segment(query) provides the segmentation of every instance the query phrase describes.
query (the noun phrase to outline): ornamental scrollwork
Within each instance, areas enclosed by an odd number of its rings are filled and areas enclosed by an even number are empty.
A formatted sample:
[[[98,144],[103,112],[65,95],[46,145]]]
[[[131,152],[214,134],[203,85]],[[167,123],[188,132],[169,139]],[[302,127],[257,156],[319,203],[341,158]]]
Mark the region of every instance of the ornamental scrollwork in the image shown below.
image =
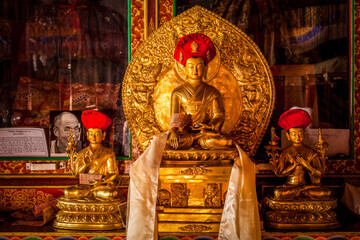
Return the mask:
[[[76,222],[81,223],[97,223],[101,222],[112,223],[116,223],[121,222],[121,218],[119,213],[100,213],[102,214],[96,213],[90,213],[92,214],[86,213],[85,213],[63,212],[62,211],[57,214],[56,219],[57,217],[57,221],[61,222],[76,223]]]
[[[335,212],[331,211],[327,212],[311,213],[301,213],[301,212],[290,214],[275,212],[268,212],[266,216],[268,221],[271,221],[272,223],[293,224],[305,224],[303,223],[309,224],[328,223],[336,222],[337,220],[337,216]]]
[[[221,190],[222,188],[222,184],[212,183],[207,183],[205,188],[203,188],[203,192],[204,204],[206,207],[221,207],[222,205],[222,194]]]
[[[188,206],[188,201],[190,193],[190,191],[187,187],[187,184],[185,183],[172,183],[171,186],[171,206],[176,207],[184,207]]]
[[[203,232],[212,230],[212,228],[208,226],[202,225],[193,224],[191,225],[182,226],[178,228],[180,231],[187,232]]]
[[[209,169],[202,167],[194,167],[185,169],[179,171],[179,174],[186,175],[203,175],[213,172],[211,169]]]

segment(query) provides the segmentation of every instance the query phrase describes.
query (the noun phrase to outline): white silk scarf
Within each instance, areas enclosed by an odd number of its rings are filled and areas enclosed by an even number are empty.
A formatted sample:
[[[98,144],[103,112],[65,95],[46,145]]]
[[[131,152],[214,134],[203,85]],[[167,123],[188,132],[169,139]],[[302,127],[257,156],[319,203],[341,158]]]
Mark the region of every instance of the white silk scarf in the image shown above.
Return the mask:
[[[134,162],[130,168],[130,181],[128,190],[127,223],[126,221],[127,229],[127,233],[126,240],[150,240],[157,239],[156,212],[156,205],[158,186],[158,182],[159,170],[163,152],[165,147],[168,134],[168,132],[154,136],[151,144],[139,158]]]
[[[256,172],[255,165],[241,148],[236,145],[240,154],[235,160],[230,177],[227,193],[220,224],[218,240],[261,240],[261,230],[256,191]]]

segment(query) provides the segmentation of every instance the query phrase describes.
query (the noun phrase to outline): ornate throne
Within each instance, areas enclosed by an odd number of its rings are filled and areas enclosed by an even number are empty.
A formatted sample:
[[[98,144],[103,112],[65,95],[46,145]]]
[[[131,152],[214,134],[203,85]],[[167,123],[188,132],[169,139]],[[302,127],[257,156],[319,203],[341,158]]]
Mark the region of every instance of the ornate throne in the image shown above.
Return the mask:
[[[169,130],[170,116],[170,97],[172,90],[184,82],[184,67],[173,59],[175,45],[182,36],[192,33],[202,33],[208,36],[215,45],[217,53],[215,58],[209,64],[206,78],[207,83],[217,88],[221,93],[224,100],[225,110],[225,121],[221,132],[230,137],[252,158],[255,154],[269,123],[273,108],[275,99],[273,82],[270,70],[262,54],[253,41],[235,26],[211,12],[201,7],[196,6],[166,23],[155,32],[137,49],[127,69],[123,84],[123,104],[125,113],[133,137],[140,152],[144,151],[150,144],[152,138],[155,134]],[[238,156],[238,151],[234,148],[223,150],[201,150],[197,149],[181,150],[164,149],[160,170],[157,209],[159,232],[218,232],[219,224],[227,190],[229,178],[234,158]]]

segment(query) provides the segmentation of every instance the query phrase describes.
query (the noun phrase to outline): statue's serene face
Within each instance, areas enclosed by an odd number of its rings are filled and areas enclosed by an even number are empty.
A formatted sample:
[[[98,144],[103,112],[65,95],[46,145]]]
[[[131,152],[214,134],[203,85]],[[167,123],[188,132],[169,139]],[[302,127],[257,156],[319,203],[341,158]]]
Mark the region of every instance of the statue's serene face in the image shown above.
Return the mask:
[[[286,133],[287,138],[293,143],[296,144],[301,144],[304,139],[304,132],[305,132],[304,128],[290,128],[288,133]]]
[[[203,59],[201,58],[189,58],[186,62],[186,66],[185,64],[186,69],[186,73],[189,79],[196,80],[201,80],[205,72],[205,64]]]
[[[87,132],[87,138],[91,144],[101,144],[101,143],[105,138],[106,132],[103,132],[102,129],[96,128],[89,128]]]

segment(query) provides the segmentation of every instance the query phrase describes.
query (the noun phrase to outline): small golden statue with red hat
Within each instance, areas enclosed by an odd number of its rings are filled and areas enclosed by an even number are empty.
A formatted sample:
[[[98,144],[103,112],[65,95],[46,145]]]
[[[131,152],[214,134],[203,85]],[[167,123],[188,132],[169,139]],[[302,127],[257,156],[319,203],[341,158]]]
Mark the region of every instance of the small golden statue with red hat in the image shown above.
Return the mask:
[[[86,110],[81,117],[83,123],[87,129],[87,138],[91,145],[81,150],[78,154],[73,150],[74,146],[71,142],[72,137],[69,136],[68,156],[70,157],[69,161],[70,169],[75,177],[80,177],[80,184],[65,188],[64,195],[58,199],[58,206],[60,210],[54,223],[54,227],[68,229],[86,229],[93,230],[118,229],[123,227],[118,209],[118,205],[124,201],[122,197],[118,195],[117,183],[119,172],[114,151],[102,145],[102,142],[105,138],[106,134],[105,130],[112,124],[112,120],[104,114],[100,112],[91,110]]]
[[[225,118],[225,110],[222,96],[219,90],[203,81],[206,75],[207,65],[216,55],[216,50],[211,40],[206,35],[198,33],[194,33],[183,36],[177,43],[174,53],[174,57],[179,63],[185,67],[186,78],[184,84],[174,89],[171,95],[171,119],[169,137],[169,145],[174,149],[188,149],[192,147],[203,149],[227,149],[232,146],[232,140],[222,135],[221,131]]]
[[[81,118],[83,123],[87,129],[87,138],[90,143],[90,145],[82,150],[76,155],[70,156],[69,163],[70,161],[70,169],[75,177],[79,177],[79,175],[84,173],[91,174],[97,174],[101,175],[101,180],[93,180],[90,184],[86,185],[82,184],[66,188],[63,195],[68,198],[95,198],[101,200],[110,199],[114,199],[118,197],[118,192],[115,186],[116,181],[119,175],[114,151],[106,147],[101,144],[105,138],[106,134],[105,130],[111,125],[112,120],[100,112],[89,110],[83,113]]]
[[[305,128],[309,126],[312,122],[309,115],[306,111],[299,109],[292,109],[282,114],[279,119],[278,125],[287,131],[286,134],[287,139],[291,142],[290,146],[282,150],[280,154],[275,154],[269,151],[270,149],[274,150],[274,146],[266,146],[268,154],[271,158],[270,162],[273,166],[275,174],[280,177],[286,177],[286,181],[283,185],[275,187],[273,196],[266,197],[266,204],[274,210],[266,214],[268,226],[276,228],[287,228],[291,229],[302,228],[326,228],[339,226],[335,212],[330,211],[336,207],[336,199],[331,196],[331,190],[321,184],[321,179],[325,171],[326,145],[322,136],[321,131],[319,131],[319,142],[317,151],[303,144],[305,133]],[[307,179],[311,180],[308,183]]]

